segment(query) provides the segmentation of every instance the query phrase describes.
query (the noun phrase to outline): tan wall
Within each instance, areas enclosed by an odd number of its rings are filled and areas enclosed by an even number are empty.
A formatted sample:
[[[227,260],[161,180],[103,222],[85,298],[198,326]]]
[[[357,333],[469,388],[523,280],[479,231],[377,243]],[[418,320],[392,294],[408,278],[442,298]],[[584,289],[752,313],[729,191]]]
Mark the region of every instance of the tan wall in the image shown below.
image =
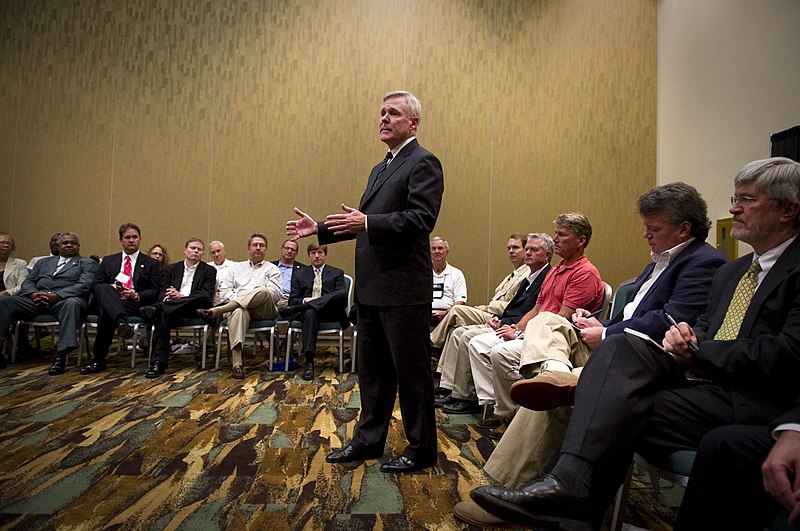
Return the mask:
[[[633,202],[656,181],[656,0],[499,0],[197,1],[119,0],[69,1],[5,0],[0,5],[0,181],[6,199],[0,226],[13,230],[21,258],[44,254],[50,233],[69,229],[82,235],[82,254],[104,254],[118,250],[116,228],[128,220],[141,225],[145,245],[162,240],[176,260],[187,236],[224,240],[233,259],[244,259],[247,234],[264,230],[270,238],[270,257],[277,257],[285,221],[296,204],[318,218],[339,208],[341,202],[357,206],[370,167],[382,158],[385,148],[377,139],[378,110],[383,93],[400,87],[414,92],[424,104],[419,141],[443,160],[446,183],[444,204],[435,233],[450,240],[452,263],[466,272],[472,303],[483,302],[508,268],[504,247],[509,232],[550,231],[557,213],[579,209],[591,218],[596,232],[588,253],[612,286],[640,271],[648,257]],[[330,261],[352,272],[352,243],[330,249]]]

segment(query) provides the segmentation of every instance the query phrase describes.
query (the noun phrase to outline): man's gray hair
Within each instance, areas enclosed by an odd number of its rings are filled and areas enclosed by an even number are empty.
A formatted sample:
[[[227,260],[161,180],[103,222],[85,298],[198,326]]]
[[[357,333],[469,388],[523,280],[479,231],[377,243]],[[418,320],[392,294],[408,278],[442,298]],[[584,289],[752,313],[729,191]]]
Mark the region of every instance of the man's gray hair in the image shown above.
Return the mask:
[[[418,99],[412,94],[406,91],[393,91],[386,94],[383,98],[384,102],[389,99],[395,97],[404,97],[406,102],[406,113],[410,119],[421,118],[421,105]]]
[[[445,249],[449,251],[449,245],[447,241],[441,237],[437,236],[436,236],[431,239],[430,243],[431,245],[435,242],[437,241],[441,241],[444,245]]]
[[[734,183],[737,187],[742,184],[754,182],[758,189],[779,204],[800,203],[800,163],[784,157],[775,157],[750,162],[741,169],[734,179]]]
[[[76,244],[80,244],[80,240],[79,235],[73,232],[61,232],[59,236],[57,242],[61,243],[62,239],[69,236],[75,239]]]
[[[555,245],[553,241],[551,236],[545,233],[528,233],[527,238],[528,242],[532,239],[539,239],[543,248],[546,252],[552,257],[555,251]]]

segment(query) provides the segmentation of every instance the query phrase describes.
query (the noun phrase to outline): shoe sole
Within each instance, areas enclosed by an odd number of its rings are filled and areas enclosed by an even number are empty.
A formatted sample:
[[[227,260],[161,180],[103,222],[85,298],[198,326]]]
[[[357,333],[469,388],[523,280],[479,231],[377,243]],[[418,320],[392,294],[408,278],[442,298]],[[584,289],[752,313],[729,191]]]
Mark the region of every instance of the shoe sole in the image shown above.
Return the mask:
[[[528,409],[536,411],[546,411],[558,408],[571,406],[574,404],[574,400],[576,385],[564,384],[560,385],[548,382],[537,382],[534,380],[526,380],[513,384],[510,390],[510,396],[513,401],[519,405]]]
[[[484,496],[480,493],[473,492],[469,494],[480,507],[494,515],[512,524],[537,529],[563,529],[571,531],[589,531],[594,528],[590,523],[566,518],[545,516],[532,513],[518,506],[501,499]]]
[[[131,326],[125,323],[122,323],[117,328],[117,333],[121,338],[126,339],[130,339],[134,334],[133,330]]]

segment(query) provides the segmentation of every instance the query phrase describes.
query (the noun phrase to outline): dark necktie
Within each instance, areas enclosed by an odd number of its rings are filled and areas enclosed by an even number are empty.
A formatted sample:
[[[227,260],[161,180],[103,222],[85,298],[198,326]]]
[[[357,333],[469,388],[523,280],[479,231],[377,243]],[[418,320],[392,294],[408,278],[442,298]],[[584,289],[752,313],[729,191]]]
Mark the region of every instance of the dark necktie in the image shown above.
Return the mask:
[[[531,283],[529,281],[526,277],[520,284],[517,292],[509,305],[515,302],[519,299],[523,297]]]
[[[393,157],[392,153],[393,152],[389,151],[386,156],[381,165],[370,187],[369,192],[373,190],[377,183],[380,178],[387,168]]]

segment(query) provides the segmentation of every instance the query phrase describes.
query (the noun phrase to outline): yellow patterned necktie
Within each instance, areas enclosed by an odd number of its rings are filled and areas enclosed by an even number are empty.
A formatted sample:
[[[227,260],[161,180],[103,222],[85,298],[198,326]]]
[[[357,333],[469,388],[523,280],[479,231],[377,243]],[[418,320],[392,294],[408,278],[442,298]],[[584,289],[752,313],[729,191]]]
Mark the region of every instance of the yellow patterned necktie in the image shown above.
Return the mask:
[[[312,288],[312,298],[319,298],[322,294],[322,285],[321,272],[318,268],[314,268],[315,275]]]
[[[721,326],[714,338],[716,340],[731,340],[736,339],[744,317],[754,293],[757,285],[758,273],[762,270],[758,260],[755,260],[747,271],[740,280],[732,297],[728,310]]]

